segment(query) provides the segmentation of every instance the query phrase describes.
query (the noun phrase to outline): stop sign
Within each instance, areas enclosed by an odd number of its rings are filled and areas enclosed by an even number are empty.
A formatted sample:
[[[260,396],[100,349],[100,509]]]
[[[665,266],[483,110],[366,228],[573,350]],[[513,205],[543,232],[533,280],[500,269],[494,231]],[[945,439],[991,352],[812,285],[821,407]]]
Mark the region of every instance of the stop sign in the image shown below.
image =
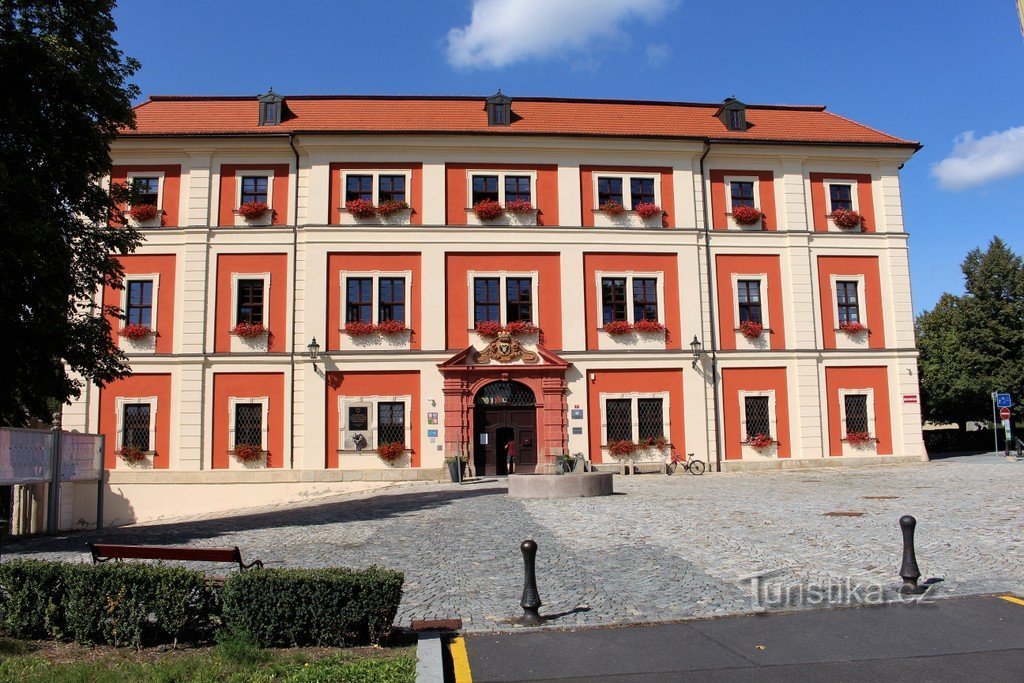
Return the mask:
[[[1010,419],[1011,413],[1009,408],[1004,407],[1000,409],[999,413],[1000,419],[1005,420]]]

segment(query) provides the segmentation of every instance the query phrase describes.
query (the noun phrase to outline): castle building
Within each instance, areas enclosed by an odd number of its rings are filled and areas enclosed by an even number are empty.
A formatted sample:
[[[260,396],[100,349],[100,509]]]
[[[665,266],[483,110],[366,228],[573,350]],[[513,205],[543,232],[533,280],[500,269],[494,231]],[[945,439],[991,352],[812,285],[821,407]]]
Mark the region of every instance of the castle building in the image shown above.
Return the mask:
[[[907,245],[898,172],[920,146],[814,106],[750,105],[731,98],[720,104],[494,97],[282,96],[272,92],[259,97],[152,97],[136,108],[137,126],[113,142],[111,183],[130,184],[135,193],[123,212],[146,238],[139,251],[122,257],[126,287],[97,292],[97,301],[124,309],[126,320],[111,320],[134,375],[101,388],[90,386],[64,413],[65,428],[105,434],[109,487],[143,518],[198,501],[227,507],[326,490],[341,482],[437,478],[447,456],[464,455],[475,475],[504,475],[509,440],[521,472],[544,471],[561,455],[580,454],[595,467],[654,464],[691,452],[713,470],[924,459]]]

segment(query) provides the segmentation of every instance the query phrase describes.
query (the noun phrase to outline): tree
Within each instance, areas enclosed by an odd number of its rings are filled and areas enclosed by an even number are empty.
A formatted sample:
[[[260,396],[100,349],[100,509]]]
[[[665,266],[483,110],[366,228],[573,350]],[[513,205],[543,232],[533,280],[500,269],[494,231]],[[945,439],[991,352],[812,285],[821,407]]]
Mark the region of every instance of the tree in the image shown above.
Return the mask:
[[[964,430],[967,421],[991,419],[991,392],[997,390],[1009,392],[1019,401],[1024,391],[1024,260],[1010,250],[1002,240],[994,238],[984,252],[977,248],[968,253],[961,266],[965,279],[965,295],[943,294],[935,308],[917,317],[916,326],[923,411],[926,420],[937,422],[955,422]]]
[[[125,357],[116,347],[102,309],[92,298],[102,284],[120,286],[121,270],[116,254],[133,251],[141,239],[129,226],[110,226],[108,220],[121,192],[107,192],[99,182],[112,170],[108,147],[119,129],[135,125],[131,101],[139,90],[128,82],[139,66],[135,60],[124,57],[113,38],[112,0],[0,0],[0,58],[5,84],[0,108],[0,239],[5,254],[0,274],[0,310],[4,352],[0,354],[0,424],[20,425],[33,418],[49,420],[53,405],[78,396],[85,381],[102,385],[129,373]]]

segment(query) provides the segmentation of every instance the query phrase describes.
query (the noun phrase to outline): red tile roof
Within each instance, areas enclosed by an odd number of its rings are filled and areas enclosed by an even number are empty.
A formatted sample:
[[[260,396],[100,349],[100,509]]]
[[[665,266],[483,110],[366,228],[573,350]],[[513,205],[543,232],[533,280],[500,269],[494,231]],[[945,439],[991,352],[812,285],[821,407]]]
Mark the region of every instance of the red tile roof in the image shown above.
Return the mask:
[[[747,105],[748,131],[730,131],[716,118],[717,104],[539,98],[513,98],[513,120],[509,126],[488,127],[483,98],[412,96],[285,96],[285,118],[279,126],[259,126],[257,97],[212,97],[154,96],[136,107],[137,129],[121,135],[194,135],[275,134],[295,132],[340,133],[382,132],[395,133],[462,133],[500,135],[533,134],[606,136],[623,137],[705,138],[770,142],[826,143],[917,146],[915,142],[894,137],[825,110],[824,106],[783,106]]]

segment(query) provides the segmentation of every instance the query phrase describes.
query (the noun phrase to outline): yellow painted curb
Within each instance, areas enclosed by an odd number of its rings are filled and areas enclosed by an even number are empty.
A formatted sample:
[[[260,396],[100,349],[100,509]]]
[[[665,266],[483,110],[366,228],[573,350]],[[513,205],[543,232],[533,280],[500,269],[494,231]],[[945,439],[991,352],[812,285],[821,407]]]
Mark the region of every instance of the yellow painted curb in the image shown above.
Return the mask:
[[[1016,604],[1024,606],[1024,599],[1019,598],[1015,596],[1009,595],[1004,595],[999,597],[1006,601]]]
[[[452,658],[454,676],[456,683],[472,683],[472,677],[465,642],[461,636],[456,636],[450,641],[449,647]]]

